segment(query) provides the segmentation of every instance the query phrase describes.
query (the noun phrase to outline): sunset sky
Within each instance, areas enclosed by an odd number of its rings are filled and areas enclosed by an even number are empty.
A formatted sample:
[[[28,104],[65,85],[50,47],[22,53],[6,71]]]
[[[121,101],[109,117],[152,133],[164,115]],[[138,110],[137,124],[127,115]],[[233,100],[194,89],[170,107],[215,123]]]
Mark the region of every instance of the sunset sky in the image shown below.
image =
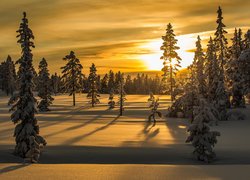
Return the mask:
[[[20,57],[20,48],[16,41],[16,32],[22,17],[22,12],[26,10],[30,25],[35,37],[35,43],[36,47],[33,51],[35,69],[42,57],[46,58],[49,64],[50,73],[60,72],[60,67],[66,63],[61,59],[73,49],[81,61],[84,67],[84,73],[88,73],[88,69],[93,61],[96,65],[99,72],[103,73],[109,69],[118,70],[129,72],[153,70],[159,70],[162,64],[159,58],[161,54],[160,47],[162,43],[161,36],[165,34],[166,25],[171,22],[178,37],[178,44],[181,48],[179,54],[182,59],[182,66],[185,67],[191,63],[197,35],[201,35],[205,49],[208,37],[213,34],[216,27],[216,12],[219,5],[222,6],[224,21],[229,32],[229,39],[235,27],[242,27],[244,34],[250,26],[250,1],[246,0],[230,0],[226,1],[202,0],[109,0],[1,0],[0,5],[0,40],[0,61],[4,61],[9,53],[15,61]]]

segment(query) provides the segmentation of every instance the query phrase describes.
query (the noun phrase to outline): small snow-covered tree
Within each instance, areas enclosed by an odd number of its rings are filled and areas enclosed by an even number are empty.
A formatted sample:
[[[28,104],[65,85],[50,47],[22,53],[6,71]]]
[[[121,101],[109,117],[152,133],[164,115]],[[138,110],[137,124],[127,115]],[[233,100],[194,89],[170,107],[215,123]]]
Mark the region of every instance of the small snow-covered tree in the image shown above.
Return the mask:
[[[121,79],[120,77],[118,88],[119,96],[118,100],[119,110],[119,115],[122,116],[123,114],[124,109],[124,105],[126,98],[126,94],[124,88],[124,78],[122,73],[121,75]]]
[[[178,54],[177,51],[179,48],[176,44],[177,44],[177,39],[174,37],[177,35],[175,35],[171,24],[169,23],[166,30],[166,35],[164,36],[162,36],[163,43],[160,49],[163,50],[163,54],[161,57],[161,58],[163,61],[163,66],[162,70],[164,74],[163,75],[163,86],[167,87],[166,82],[169,76],[170,89],[171,101],[174,101],[174,97],[173,95],[175,84],[175,77],[177,70],[178,72],[178,67],[180,67],[180,63],[181,59]]]
[[[54,99],[51,94],[52,94],[52,89],[50,75],[49,73],[47,61],[46,62],[45,58],[42,58],[42,59],[39,64],[38,82],[37,87],[38,85],[38,95],[41,99],[41,100],[38,105],[38,107],[39,111],[43,112],[50,111],[50,109],[48,108],[52,103]]]
[[[45,146],[46,142],[39,134],[39,126],[35,117],[36,109],[36,99],[35,99],[32,91],[33,85],[33,69],[32,60],[33,56],[32,54],[32,50],[35,46],[33,41],[34,37],[32,31],[28,25],[28,19],[26,18],[26,14],[24,11],[22,21],[18,30],[17,29],[18,36],[17,34],[18,42],[21,46],[22,50],[22,55],[18,62],[20,65],[19,69],[20,81],[20,85],[18,94],[16,96],[15,102],[10,110],[14,111],[11,116],[11,119],[14,124],[17,124],[15,128],[14,135],[16,143],[14,154],[15,154],[23,158],[30,158],[32,162],[37,162],[40,156],[40,152],[41,144]]]
[[[195,149],[194,149],[193,153],[194,157],[198,160],[203,161],[208,163],[212,161],[216,158],[216,154],[213,150],[214,145],[217,143],[217,136],[220,136],[220,133],[216,131],[210,131],[210,127],[209,126],[213,121],[217,121],[217,117],[214,114],[211,109],[211,105],[207,103],[205,99],[203,98],[199,98],[199,106],[196,106],[194,110],[194,119],[191,125],[189,126],[188,131],[190,133],[186,141],[187,143],[191,142]]]
[[[66,61],[67,61],[66,65],[62,67],[61,66],[62,72],[62,78],[64,81],[64,91],[68,93],[69,93],[70,96],[73,95],[73,106],[75,106],[75,94],[82,89],[81,82],[83,74],[82,73],[82,66],[79,59],[78,59],[73,51],[71,51],[69,55],[67,55],[62,59]]]
[[[96,71],[97,73],[96,67],[94,63],[92,63],[92,66],[90,68],[90,73],[88,78],[89,84],[90,88],[89,86],[89,91],[87,95],[87,97],[91,99],[90,102],[93,108],[96,104],[100,103],[99,98],[100,96],[98,92],[97,85],[97,76]]]
[[[159,103],[159,98],[155,99],[153,99],[149,107],[151,111],[150,115],[148,117],[148,122],[151,122],[153,119],[153,127],[156,123],[156,115],[158,115],[161,119],[162,115],[160,111],[158,111]]]
[[[107,99],[109,99],[108,106],[109,104],[109,109],[113,109],[115,106],[114,96],[114,92],[112,88],[109,94],[109,98]]]

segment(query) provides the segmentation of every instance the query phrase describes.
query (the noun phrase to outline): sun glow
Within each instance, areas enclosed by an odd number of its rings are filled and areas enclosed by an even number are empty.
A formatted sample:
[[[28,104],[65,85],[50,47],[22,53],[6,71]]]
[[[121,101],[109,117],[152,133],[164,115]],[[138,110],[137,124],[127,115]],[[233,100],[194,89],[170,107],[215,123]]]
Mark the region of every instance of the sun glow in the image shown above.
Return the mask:
[[[144,62],[147,67],[148,70],[161,70],[163,66],[163,62],[160,58],[162,55],[163,51],[160,50],[160,48],[162,44],[162,40],[160,39],[156,39],[152,40],[139,47],[140,48],[146,50],[147,50],[152,53],[140,55],[139,58],[140,59]],[[178,51],[179,56],[182,58],[181,66],[184,68],[191,64],[193,60],[194,54],[195,53],[189,51],[195,48],[196,36],[192,34],[188,34],[188,35],[177,36],[178,41],[177,45],[181,48]]]

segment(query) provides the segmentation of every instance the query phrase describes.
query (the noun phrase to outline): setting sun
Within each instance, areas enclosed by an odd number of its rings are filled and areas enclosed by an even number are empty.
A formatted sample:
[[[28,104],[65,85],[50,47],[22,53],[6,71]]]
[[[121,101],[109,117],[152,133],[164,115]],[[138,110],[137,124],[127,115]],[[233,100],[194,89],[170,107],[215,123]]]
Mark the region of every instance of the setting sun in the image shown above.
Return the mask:
[[[140,54],[138,58],[144,62],[147,67],[148,70],[161,70],[163,66],[163,61],[159,58],[161,57],[163,52],[160,49],[160,48],[162,44],[162,40],[160,39],[155,39],[153,40],[148,42],[138,47],[140,49],[151,52],[151,53],[141,55]],[[196,35],[194,34],[189,34],[185,35],[177,36],[178,41],[177,45],[181,48],[177,51],[179,55],[183,60],[181,64],[182,68],[184,68],[188,66],[193,61],[194,53],[189,50],[195,48]]]

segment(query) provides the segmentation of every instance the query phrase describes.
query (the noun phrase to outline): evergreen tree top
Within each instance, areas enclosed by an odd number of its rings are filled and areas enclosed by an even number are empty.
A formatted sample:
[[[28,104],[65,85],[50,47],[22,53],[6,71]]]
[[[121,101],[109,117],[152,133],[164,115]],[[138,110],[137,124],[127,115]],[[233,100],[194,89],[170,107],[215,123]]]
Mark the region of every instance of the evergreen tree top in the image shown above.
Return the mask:
[[[211,36],[210,37],[210,38],[208,42],[208,43],[207,47],[208,45],[207,51],[207,55],[208,53],[208,52],[212,53],[216,50],[215,49],[214,41]]]
[[[95,73],[97,71],[96,68],[95,64],[93,62],[90,68],[90,72]]]
[[[7,62],[11,62],[12,60],[11,56],[9,55],[8,54],[6,61]]]
[[[22,48],[35,47],[33,41],[32,43],[32,39],[34,39],[33,33],[31,29],[28,26],[28,19],[26,17],[26,12],[23,12],[23,16],[22,21],[19,28],[16,32],[18,33],[17,38],[19,38],[17,42],[18,43],[20,43]]]
[[[203,49],[202,48],[200,36],[197,37],[196,45],[196,49],[194,58],[194,62],[198,61],[199,59],[203,59],[204,57]]]
[[[79,59],[76,58],[74,51],[70,51],[69,55],[67,55],[62,59],[67,61],[74,60],[79,61],[80,63]]]
[[[43,69],[41,68],[46,67],[48,66],[47,62],[45,58],[42,58],[42,59],[39,64],[39,69]]]
[[[225,34],[227,34],[227,32],[224,28],[226,27],[224,23],[221,21],[223,21],[222,10],[220,6],[219,7],[217,11],[217,18],[216,22],[218,25],[216,29],[215,35],[216,37],[215,36],[215,41],[220,41],[220,43],[224,43],[224,45],[228,44],[226,37],[225,39]]]
[[[166,35],[164,36],[162,36],[163,43],[160,49],[164,51],[163,54],[164,55],[160,58],[166,60],[175,59],[179,62],[181,59],[176,51],[177,50],[181,49],[176,45],[178,40],[175,37],[174,31],[170,22],[167,26],[166,33]]]

